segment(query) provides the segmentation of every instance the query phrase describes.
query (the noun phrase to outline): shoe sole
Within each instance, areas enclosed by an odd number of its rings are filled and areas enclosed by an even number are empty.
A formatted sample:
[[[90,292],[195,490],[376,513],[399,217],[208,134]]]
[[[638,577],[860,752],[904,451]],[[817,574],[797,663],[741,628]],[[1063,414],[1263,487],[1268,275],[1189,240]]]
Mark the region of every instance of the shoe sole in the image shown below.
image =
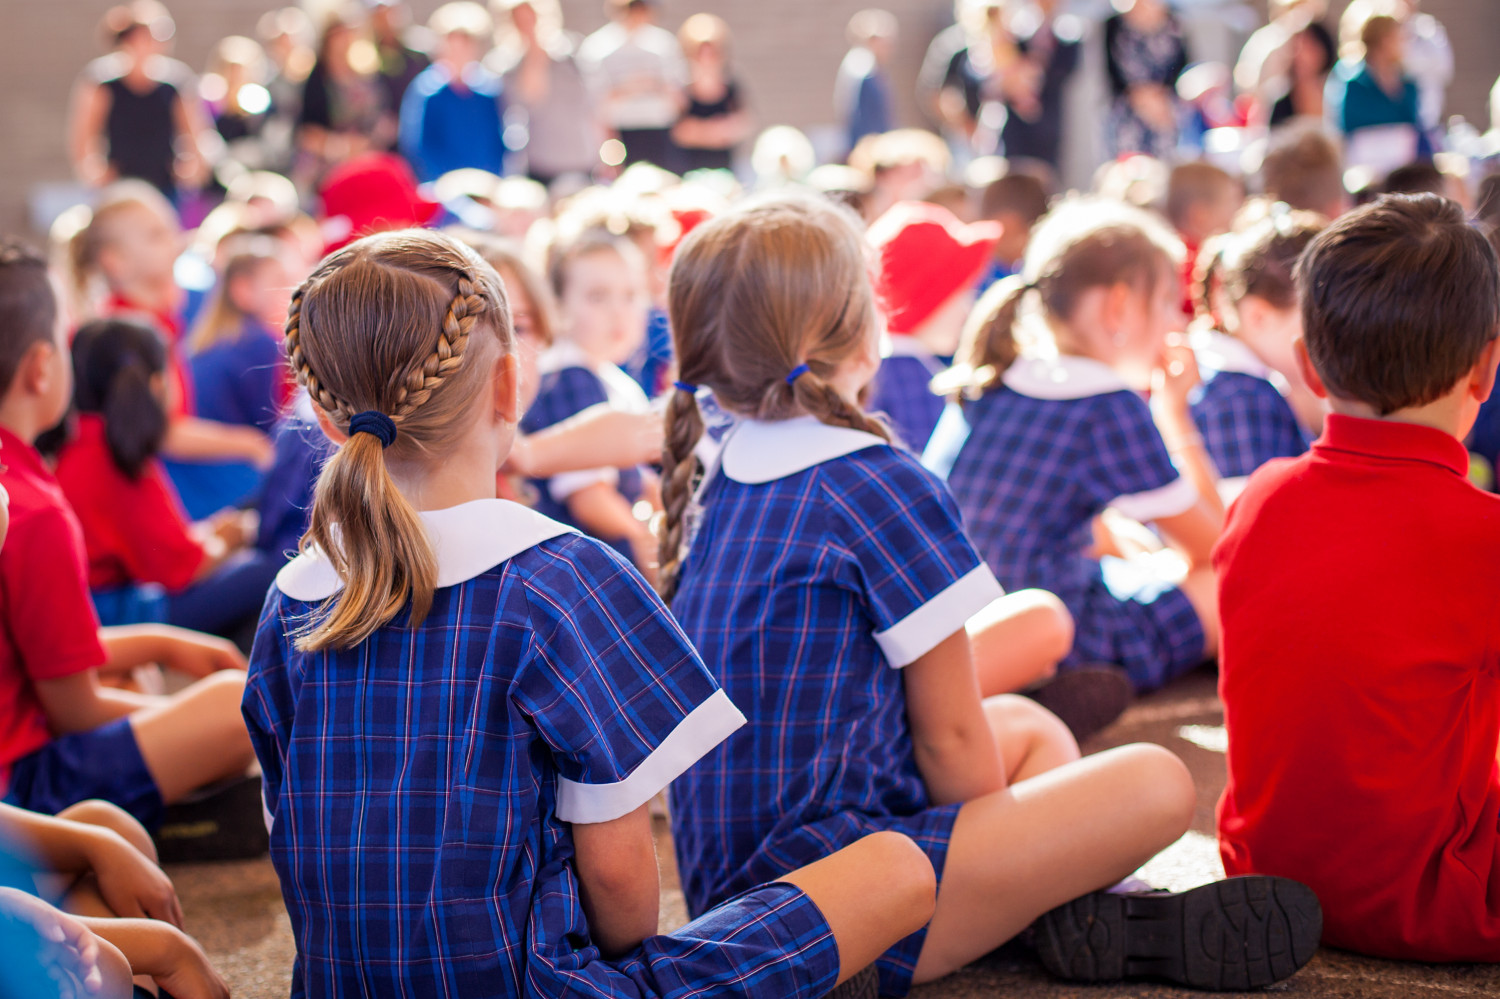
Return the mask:
[[[1180,893],[1145,895],[1091,893],[1045,914],[1037,923],[1036,948],[1043,965],[1055,976],[1069,980],[1092,982],[1137,978],[1161,978],[1199,990],[1242,991],[1261,988],[1290,977],[1314,956],[1323,930],[1321,908],[1313,891],[1297,881],[1266,876],[1249,876],[1220,881]]]

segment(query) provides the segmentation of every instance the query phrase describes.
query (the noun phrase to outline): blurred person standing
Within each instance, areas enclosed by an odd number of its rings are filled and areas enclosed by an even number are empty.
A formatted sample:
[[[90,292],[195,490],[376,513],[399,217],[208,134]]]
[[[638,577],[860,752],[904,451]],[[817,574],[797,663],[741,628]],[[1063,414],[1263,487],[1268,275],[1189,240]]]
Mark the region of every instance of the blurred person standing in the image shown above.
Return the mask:
[[[501,78],[483,65],[481,57],[494,29],[488,10],[471,0],[459,0],[439,6],[430,19],[429,28],[436,39],[436,61],[420,73],[408,88],[400,109],[400,149],[422,182],[430,182],[451,171],[471,167],[500,176],[505,170],[504,107]]]
[[[728,62],[729,30],[723,19],[711,14],[699,13],[688,18],[679,30],[678,39],[689,68],[689,80],[685,93],[685,109],[672,130],[672,139],[677,148],[676,171],[680,173],[703,169],[731,170],[735,150],[749,134],[752,124],[744,103],[742,90],[731,74]]]
[[[882,9],[865,9],[856,13],[849,21],[847,35],[850,48],[841,63],[835,83],[834,104],[840,122],[844,125],[846,147],[849,152],[867,135],[881,134],[894,129],[894,112],[890,78],[887,66],[898,34],[899,25],[894,15]]]
[[[1105,21],[1104,34],[1108,73],[1114,100],[1107,119],[1106,151],[1111,159],[1130,153],[1141,153],[1164,160],[1176,150],[1179,133],[1179,103],[1174,86],[1189,62],[1183,29],[1165,0],[1126,0],[1116,5],[1120,12]]]
[[[584,40],[579,50],[580,60],[591,78],[602,121],[624,144],[624,166],[643,160],[671,170],[676,155],[670,133],[685,107],[684,92],[690,78],[677,37],[654,23],[656,5],[654,0],[607,0],[607,10],[613,20]]]

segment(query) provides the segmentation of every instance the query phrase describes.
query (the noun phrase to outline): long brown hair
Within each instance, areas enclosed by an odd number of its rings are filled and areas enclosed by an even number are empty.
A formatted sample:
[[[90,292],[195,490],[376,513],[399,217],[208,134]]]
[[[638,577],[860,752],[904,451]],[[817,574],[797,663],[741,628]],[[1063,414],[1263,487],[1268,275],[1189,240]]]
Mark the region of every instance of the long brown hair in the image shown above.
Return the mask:
[[[1080,197],[1061,203],[1043,219],[1031,237],[1022,272],[991,287],[976,303],[961,338],[954,368],[936,382],[942,391],[981,393],[995,385],[1020,354],[1017,326],[1026,297],[1034,293],[1044,317],[1063,325],[1072,317],[1085,291],[1124,282],[1146,291],[1158,287],[1157,282],[1169,278],[1183,254],[1182,245],[1164,222],[1141,209],[1110,199]]]
[[[325,259],[293,296],[285,334],[291,368],[314,402],[342,434],[355,414],[372,410],[388,415],[399,431],[388,452],[371,433],[354,434],[331,456],[318,481],[303,550],[318,546],[346,584],[318,620],[298,637],[299,649],[351,648],[393,619],[410,600],[412,623],[420,623],[431,607],[437,572],[435,552],[416,511],[391,480],[388,463],[430,465],[446,456],[459,423],[479,397],[495,357],[512,349],[512,334],[504,292],[495,271],[466,246],[443,234],[418,229],[367,236]]]
[[[886,424],[847,401],[827,379],[836,368],[864,346],[875,322],[875,302],[859,221],[846,210],[810,197],[783,197],[740,208],[696,227],[679,247],[669,278],[668,307],[680,380],[711,389],[720,405],[736,414],[771,421],[809,414],[826,424],[866,431],[890,440]],[[659,588],[666,600],[674,595],[683,553],[685,512],[700,469],[694,451],[705,429],[694,393],[678,388],[667,407]],[[804,363],[809,371],[788,384],[787,375]]]
[[[278,260],[278,247],[270,237],[253,237],[249,239],[231,236],[236,242],[215,288],[189,338],[190,351],[200,353],[220,343],[238,338],[242,333],[248,314],[234,301],[232,289],[236,283],[255,274],[260,268]]]

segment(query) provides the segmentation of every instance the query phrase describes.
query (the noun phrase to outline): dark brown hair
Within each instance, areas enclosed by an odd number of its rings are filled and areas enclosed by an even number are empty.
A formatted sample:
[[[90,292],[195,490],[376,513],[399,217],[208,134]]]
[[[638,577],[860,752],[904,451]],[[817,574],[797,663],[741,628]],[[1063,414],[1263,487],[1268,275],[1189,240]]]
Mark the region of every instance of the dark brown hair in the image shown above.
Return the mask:
[[[1239,188],[1239,181],[1221,168],[1205,162],[1196,161],[1181,164],[1173,168],[1169,176],[1164,211],[1169,221],[1180,231],[1186,229],[1188,213],[1192,206],[1211,203],[1224,191]]]
[[[822,199],[794,196],[752,203],[699,225],[681,244],[669,275],[668,308],[680,380],[711,389],[720,405],[738,415],[772,421],[810,414],[825,424],[862,430],[890,440],[887,426],[844,398],[827,379],[841,363],[864,347],[875,326],[875,301],[860,223],[850,212]],[[673,393],[666,414],[666,445],[663,456],[663,516],[659,589],[667,601],[674,595],[684,551],[685,514],[700,467],[694,452],[705,428],[694,394],[680,389]],[[810,370],[788,384],[787,375],[804,363]]]
[[[446,235],[421,229],[370,235],[326,258],[292,297],[285,333],[290,367],[311,398],[341,433],[347,434],[351,418],[364,411],[378,411],[392,419],[399,433],[387,451],[371,433],[351,435],[324,467],[317,484],[304,550],[316,543],[346,584],[320,619],[297,639],[300,649],[348,648],[359,643],[390,621],[410,601],[412,623],[420,622],[430,608],[437,577],[436,556],[419,516],[391,479],[388,462],[419,467],[441,461],[483,388],[495,357],[513,349],[507,305],[498,275],[474,251]]]
[[[1032,225],[1046,213],[1049,199],[1046,185],[1036,175],[1020,172],[1010,172],[987,185],[981,198],[980,215],[986,219],[997,219],[1003,214],[1014,214],[1019,216]]]
[[[1271,199],[1284,202],[1296,209],[1324,212],[1347,196],[1344,186],[1342,158],[1338,148],[1328,136],[1315,129],[1297,129],[1270,150],[1263,161],[1262,172],[1265,194]]]
[[[23,359],[36,343],[51,343],[55,335],[58,311],[57,297],[50,281],[45,257],[25,244],[10,238],[0,239],[0,396],[9,391]]]
[[[1500,325],[1500,264],[1486,237],[1466,220],[1459,204],[1435,195],[1389,195],[1340,217],[1311,242],[1297,267],[1296,278],[1301,297],[1305,340],[1312,363],[1331,395],[1371,405],[1381,415],[1436,401],[1472,368]]]
[[[1221,315],[1215,307],[1216,300],[1236,309],[1245,298],[1255,296],[1280,311],[1296,308],[1297,296],[1294,275],[1297,263],[1309,243],[1328,224],[1323,217],[1314,213],[1291,210],[1282,202],[1269,207],[1264,216],[1239,230],[1217,238],[1205,246],[1195,267],[1193,297],[1198,316],[1213,319],[1217,328],[1226,333],[1236,333],[1237,314]]]
[[[1082,296],[1090,289],[1124,282],[1144,291],[1155,289],[1161,280],[1170,280],[1183,251],[1180,242],[1160,219],[1140,209],[1109,199],[1082,197],[1066,200],[1046,216],[1033,233],[1021,273],[992,286],[976,303],[961,338],[954,368],[935,383],[944,392],[980,393],[994,386],[1019,355],[1017,327],[1025,297],[1035,291],[1045,316],[1065,323],[1074,313]]]
[[[117,468],[129,479],[137,480],[149,461],[158,454],[168,428],[168,416],[164,405],[152,388],[152,379],[163,375],[167,365],[167,349],[160,336],[149,326],[121,319],[102,319],[83,324],[74,337],[71,352],[75,381],[73,402],[77,412],[102,416],[106,445]]]

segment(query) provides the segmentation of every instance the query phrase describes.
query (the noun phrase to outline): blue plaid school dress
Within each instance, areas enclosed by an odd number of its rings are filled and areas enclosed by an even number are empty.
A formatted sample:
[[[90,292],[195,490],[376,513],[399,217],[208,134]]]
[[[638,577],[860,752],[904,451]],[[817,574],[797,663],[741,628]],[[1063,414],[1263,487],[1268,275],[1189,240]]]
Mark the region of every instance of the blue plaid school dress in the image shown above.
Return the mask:
[[[544,353],[539,362],[541,377],[538,395],[521,422],[521,431],[530,434],[557,424],[597,404],[606,403],[617,409],[641,413],[650,406],[645,394],[629,375],[614,365],[597,366],[572,343],[560,343]],[[642,489],[641,471],[635,468],[617,469],[610,468],[569,472],[544,480],[532,480],[537,492],[536,510],[549,517],[574,527],[566,505],[567,498],[582,489],[603,482],[612,483],[627,500],[633,502],[640,497]],[[602,539],[629,557],[631,548],[621,539]]]
[[[896,432],[897,439],[915,454],[920,456],[943,411],[943,399],[928,388],[932,379],[945,367],[914,336],[893,334],[890,338],[890,354],[884,358],[871,386],[867,408],[872,412],[885,414]]]
[[[422,515],[438,555],[438,587],[428,618],[413,627],[407,610],[354,649],[306,654],[293,648],[296,631],[342,584],[325,558],[313,552],[288,563],[268,597],[254,645],[243,710],[262,769],[272,852],[297,943],[293,997],[596,997],[821,996],[836,981],[839,960],[830,929],[809,898],[791,885],[756,886],[674,934],[652,937],[623,957],[605,960],[591,941],[574,866],[571,824],[609,821],[632,812],[744,722],[672,619],[636,572],[612,550],[516,504],[489,499]]]
[[[932,806],[913,756],[900,669],[928,652],[1003,593],[963,533],[957,510],[943,486],[908,452],[867,434],[800,418],[777,423],[738,421],[697,499],[689,549],[673,610],[716,678],[748,718],[748,724],[672,784],[673,832],[688,909],[693,913],[836,851],[874,831],[899,830],[921,845],[941,878],[957,805]],[[920,932],[896,945],[879,963],[882,994],[905,995],[925,936]]]
[[[1239,495],[1249,475],[1272,458],[1298,456],[1306,451],[1308,441],[1287,401],[1272,380],[1274,372],[1237,339],[1215,331],[1195,333],[1192,341],[1203,381],[1190,400],[1192,416],[1209,455],[1221,477],[1220,492],[1226,503]]]
[[[1152,690],[1202,662],[1205,639],[1202,625],[1185,595],[1175,587],[1138,570],[1138,565],[1118,559],[1094,560],[1084,553],[1093,544],[1092,520],[1108,506],[1142,523],[1187,511],[1197,500],[1196,490],[1175,470],[1145,401],[1104,364],[1084,358],[1066,356],[1054,359],[1021,359],[1005,372],[1002,384],[962,407],[947,410],[923,458],[929,468],[946,477],[974,543],[1006,589],[1042,588],[1062,598],[1075,619],[1075,643],[1064,667],[1090,662],[1113,663],[1125,668],[1137,690]]]

